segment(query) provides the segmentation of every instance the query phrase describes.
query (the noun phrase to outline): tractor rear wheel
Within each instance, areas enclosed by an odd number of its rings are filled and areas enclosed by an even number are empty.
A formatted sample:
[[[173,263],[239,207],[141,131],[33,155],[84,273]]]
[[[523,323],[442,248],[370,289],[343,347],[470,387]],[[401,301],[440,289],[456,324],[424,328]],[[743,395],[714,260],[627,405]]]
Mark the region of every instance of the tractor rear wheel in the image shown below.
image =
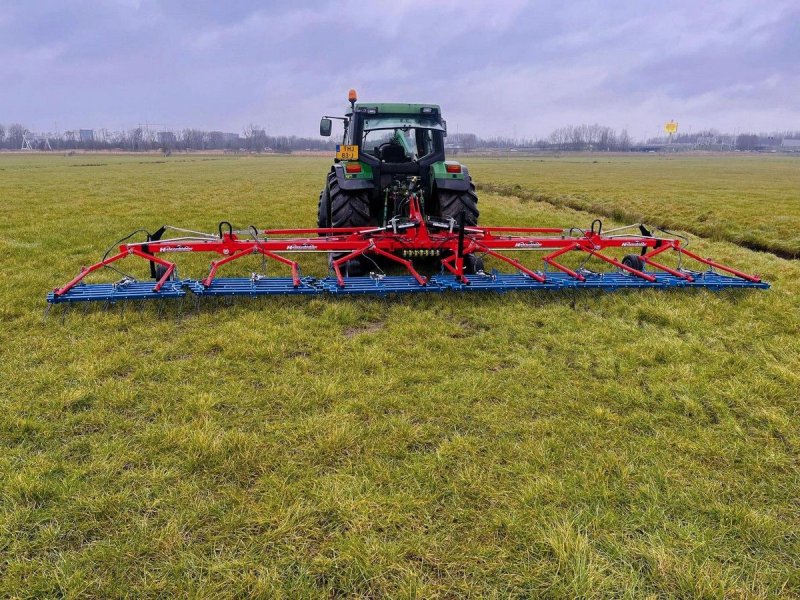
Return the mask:
[[[321,196],[320,204],[325,198],[329,204],[330,220],[327,226],[332,228],[347,227],[365,227],[369,225],[370,217],[369,199],[368,192],[364,190],[347,191],[341,189],[335,175],[331,174],[328,181],[328,186]],[[361,276],[365,270],[365,266],[360,257],[346,262],[342,266],[342,270],[345,276]],[[330,253],[329,258],[329,265],[335,260],[344,255],[340,253]]]
[[[331,228],[330,215],[330,200],[327,185],[320,193],[318,205],[318,215],[317,228]]]
[[[328,194],[330,204],[331,226],[335,228],[344,227],[365,227],[369,225],[370,217],[369,197],[367,191],[363,190],[346,191],[341,189],[334,175],[329,181]]]
[[[441,190],[438,191],[440,216],[446,219],[452,218],[458,221],[462,212],[464,212],[464,221],[466,226],[476,226],[478,222],[479,212],[477,205],[478,199],[475,189],[475,185],[470,181],[468,190],[463,191]]]

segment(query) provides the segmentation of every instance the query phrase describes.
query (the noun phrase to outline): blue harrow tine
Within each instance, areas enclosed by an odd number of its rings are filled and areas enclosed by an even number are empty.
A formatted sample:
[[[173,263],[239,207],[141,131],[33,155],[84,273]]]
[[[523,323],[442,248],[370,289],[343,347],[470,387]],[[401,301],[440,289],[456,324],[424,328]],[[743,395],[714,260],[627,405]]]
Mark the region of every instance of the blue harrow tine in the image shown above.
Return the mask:
[[[209,296],[214,297],[278,295],[299,295],[318,294],[319,290],[315,284],[316,280],[312,278],[302,278],[300,287],[295,287],[292,278],[218,278],[213,280],[210,286],[206,287],[200,281],[187,280],[186,283],[189,290],[198,297]]]
[[[48,304],[63,304],[104,302],[106,306],[120,302],[139,300],[159,300],[160,305],[169,299],[183,299],[190,290],[197,310],[202,297],[220,298],[225,304],[237,296],[312,295],[328,294],[333,296],[370,295],[384,296],[393,294],[432,293],[447,291],[486,291],[594,289],[609,291],[624,289],[671,288],[703,288],[712,290],[753,288],[768,289],[769,283],[751,281],[710,271],[696,274],[693,282],[670,274],[653,273],[656,281],[648,281],[632,275],[617,272],[585,273],[586,281],[580,281],[563,272],[548,272],[546,282],[539,282],[523,274],[469,275],[469,284],[464,284],[451,274],[440,274],[432,277],[424,287],[411,276],[355,277],[345,278],[345,286],[341,287],[333,276],[322,279],[304,278],[298,288],[290,278],[216,278],[208,288],[195,280],[169,282],[158,292],[152,292],[153,282],[130,282],[120,286],[112,284],[82,284],[57,297],[51,292],[47,298]]]
[[[518,290],[535,290],[559,289],[564,286],[559,280],[549,278],[543,284],[523,274],[509,274],[493,273],[484,275],[478,274],[467,276],[469,283],[465,284],[451,274],[439,275],[433,278],[435,283],[453,291],[489,291],[500,292]]]
[[[441,292],[445,289],[431,281],[423,287],[413,276],[385,276],[380,278],[366,277],[344,277],[344,287],[339,286],[337,279],[330,276],[320,281],[322,289],[326,292],[335,295],[379,295],[413,293],[422,293]]]
[[[462,283],[453,275],[440,275],[433,278],[437,284],[456,291],[496,291],[562,289],[597,289],[611,291],[622,289],[663,288],[678,288],[691,287],[712,289],[735,288],[755,288],[766,289],[770,286],[763,282],[752,282],[735,277],[721,275],[709,271],[693,282],[668,274],[655,274],[656,280],[652,282],[630,275],[612,272],[585,274],[586,280],[582,282],[565,273],[548,272],[546,282],[539,282],[526,276],[494,273],[491,277],[476,275],[468,276],[469,284]]]
[[[128,282],[124,285],[110,284],[81,284],[77,285],[61,296],[56,296],[52,291],[47,298],[50,303],[66,303],[100,301],[107,301],[111,303],[123,300],[143,300],[163,298],[178,298],[186,295],[182,282],[167,282],[158,293],[153,291],[154,282],[150,281],[138,282]]]

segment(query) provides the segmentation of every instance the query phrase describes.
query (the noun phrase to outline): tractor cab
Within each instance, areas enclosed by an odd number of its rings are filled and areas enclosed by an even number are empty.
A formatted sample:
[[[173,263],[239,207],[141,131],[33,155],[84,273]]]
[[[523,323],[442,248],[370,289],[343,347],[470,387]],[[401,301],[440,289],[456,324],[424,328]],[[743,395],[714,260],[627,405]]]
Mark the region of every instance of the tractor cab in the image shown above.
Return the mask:
[[[416,163],[422,166],[428,166],[437,160],[444,160],[444,139],[445,128],[438,114],[438,107],[426,107],[414,105],[403,105],[401,113],[387,112],[395,106],[379,105],[357,106],[351,118],[350,143],[359,147],[359,151],[365,162],[395,164]],[[423,107],[436,111],[435,115],[424,115],[419,112]]]

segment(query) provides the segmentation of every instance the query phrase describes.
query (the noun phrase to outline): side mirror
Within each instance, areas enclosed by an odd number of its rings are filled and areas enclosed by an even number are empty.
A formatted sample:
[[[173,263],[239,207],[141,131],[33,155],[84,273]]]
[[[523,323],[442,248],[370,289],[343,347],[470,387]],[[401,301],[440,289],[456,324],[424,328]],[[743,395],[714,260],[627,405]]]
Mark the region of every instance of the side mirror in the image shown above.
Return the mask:
[[[320,135],[327,137],[331,136],[332,128],[332,120],[327,118],[322,118],[320,122]]]

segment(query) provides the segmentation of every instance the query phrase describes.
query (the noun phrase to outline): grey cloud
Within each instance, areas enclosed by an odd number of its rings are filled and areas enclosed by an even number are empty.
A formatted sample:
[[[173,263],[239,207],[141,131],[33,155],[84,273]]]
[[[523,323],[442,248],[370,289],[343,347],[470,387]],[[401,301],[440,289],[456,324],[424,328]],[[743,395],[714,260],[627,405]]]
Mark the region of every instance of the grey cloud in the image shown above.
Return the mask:
[[[6,2],[0,11],[0,87],[0,122],[21,121],[39,129],[86,126],[124,128],[149,118],[176,127],[193,126],[238,129],[251,122],[267,125],[273,133],[313,134],[319,114],[341,110],[347,88],[357,87],[363,99],[433,101],[443,104],[452,127],[485,135],[540,136],[563,124],[596,121],[648,136],[668,117],[699,127],[736,128],[800,128],[800,109],[797,105],[800,11],[794,2],[632,3],[488,1],[484,2],[400,0],[390,3],[337,2],[288,3],[143,0],[118,0],[114,2]]]

